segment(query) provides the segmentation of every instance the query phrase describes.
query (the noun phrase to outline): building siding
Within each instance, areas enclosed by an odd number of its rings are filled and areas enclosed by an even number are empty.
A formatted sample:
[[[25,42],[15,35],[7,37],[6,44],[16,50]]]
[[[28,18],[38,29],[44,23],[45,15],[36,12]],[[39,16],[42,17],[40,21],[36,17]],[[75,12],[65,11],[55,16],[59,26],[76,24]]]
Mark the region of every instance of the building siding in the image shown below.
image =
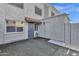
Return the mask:
[[[56,17],[58,16],[52,17],[50,17],[46,19],[41,20],[46,23],[45,24],[41,24],[39,27],[39,36],[42,37],[50,39],[55,40],[58,42],[62,42],[65,44],[63,46],[74,50],[79,51],[79,42],[78,44],[79,40],[79,23],[72,24],[74,23],[71,24],[69,21],[69,19],[67,15],[64,15],[60,16]],[[41,28],[42,28],[42,29],[41,30]],[[54,42],[54,44],[55,44],[55,43]],[[58,43],[58,45],[59,45],[59,44]]]
[[[44,4],[40,3],[31,3],[27,4],[24,4],[25,16],[26,17],[28,17],[38,19],[42,19],[44,16]],[[35,6],[39,7],[42,11],[42,16],[35,14]]]
[[[0,29],[1,27],[0,31],[1,35],[0,33],[0,44],[3,44],[12,42],[21,40],[29,38],[28,37],[28,26],[27,22],[25,22],[24,17],[24,11],[22,9],[15,7],[17,6],[13,6],[9,4],[4,3],[6,4],[0,4]],[[24,27],[25,28],[23,32],[21,33],[15,32],[17,33],[7,33],[6,30],[6,20],[18,20],[23,21],[26,23]],[[17,10],[18,10],[18,11],[17,12]]]
[[[64,37],[65,33],[64,22],[64,20],[69,20],[65,18],[67,17],[63,15],[62,16],[54,17],[44,20],[45,24],[42,25],[38,28],[40,28],[39,31],[39,36],[42,36],[43,37],[52,39],[65,42],[65,35]],[[42,28],[42,29],[41,30],[41,28]],[[42,32],[41,33],[41,31],[42,31]]]
[[[76,24],[71,24],[71,45],[72,45],[77,48],[78,46],[79,48],[79,23],[74,23]]]
[[[0,33],[0,44],[10,43],[13,42],[21,40],[28,39],[28,22],[25,21],[25,17],[29,17],[34,18],[38,20],[38,19],[42,20],[41,19],[45,18],[45,17],[44,18],[45,14],[44,10],[45,12],[44,6],[45,8],[45,4],[41,3],[31,3],[27,4],[29,3],[24,3],[24,9],[22,9],[20,8],[7,3],[2,3],[4,4],[0,4],[0,29],[1,27],[0,31],[1,35]],[[11,33],[6,32],[6,20],[13,20],[18,21],[16,20],[24,21],[25,25],[24,23],[24,31],[23,32],[19,32]],[[38,8],[42,9],[42,16],[40,16],[36,14],[35,13],[35,6],[40,7]],[[40,24],[39,26],[39,29],[38,30],[41,32],[39,33],[41,37],[45,37],[47,35],[44,35],[48,33],[44,33],[46,32],[42,29],[43,30],[39,30],[41,27],[40,25],[42,25],[44,24]],[[50,14],[51,13],[48,13],[48,15],[46,17],[47,17],[48,16],[49,18]],[[48,9],[48,12],[50,11],[49,7]],[[44,27],[44,26],[42,26],[42,28],[46,29]],[[42,31],[43,34],[41,34]],[[48,26],[50,26],[49,24]]]
[[[0,44],[3,44],[4,43],[4,39],[5,33],[4,35],[5,31],[5,15],[4,4],[0,4]]]

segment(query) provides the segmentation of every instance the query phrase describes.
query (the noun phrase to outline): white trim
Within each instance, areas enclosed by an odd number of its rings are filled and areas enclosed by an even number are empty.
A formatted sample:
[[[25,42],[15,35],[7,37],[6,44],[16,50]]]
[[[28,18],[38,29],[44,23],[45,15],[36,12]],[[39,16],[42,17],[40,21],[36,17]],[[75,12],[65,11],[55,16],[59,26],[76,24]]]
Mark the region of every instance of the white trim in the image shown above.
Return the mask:
[[[24,35],[24,32],[7,32],[4,34],[22,34],[23,33]]]

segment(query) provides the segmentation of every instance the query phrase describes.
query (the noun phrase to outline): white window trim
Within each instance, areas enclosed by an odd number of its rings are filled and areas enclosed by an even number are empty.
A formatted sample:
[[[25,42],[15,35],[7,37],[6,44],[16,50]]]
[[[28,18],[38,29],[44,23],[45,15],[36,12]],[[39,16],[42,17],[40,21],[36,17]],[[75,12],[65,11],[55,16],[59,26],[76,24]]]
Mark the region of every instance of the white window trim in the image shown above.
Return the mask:
[[[8,32],[6,31],[8,29],[6,28],[7,26],[6,22],[7,20],[5,20],[5,34],[9,34],[9,33],[14,34],[14,33],[24,33],[24,26],[25,26],[25,22],[23,27],[23,31],[20,32],[17,32],[17,27],[15,28],[15,32]],[[12,20],[12,21],[16,21],[16,20]],[[21,21],[21,20],[18,20],[18,21]],[[24,21],[23,22],[24,22]]]

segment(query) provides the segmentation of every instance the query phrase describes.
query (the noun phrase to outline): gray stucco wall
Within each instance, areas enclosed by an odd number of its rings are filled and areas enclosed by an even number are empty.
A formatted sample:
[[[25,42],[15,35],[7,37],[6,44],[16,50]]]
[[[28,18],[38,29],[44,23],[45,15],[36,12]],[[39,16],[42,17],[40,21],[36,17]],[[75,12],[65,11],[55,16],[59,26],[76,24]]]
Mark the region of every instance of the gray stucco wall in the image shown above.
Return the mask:
[[[73,23],[75,24],[71,24],[71,45],[72,45],[77,48],[78,46],[79,48],[79,23]]]
[[[67,15],[59,15],[61,16],[51,17],[44,20],[43,18],[43,22],[45,22],[45,24],[40,25],[39,28],[40,28],[39,31],[39,36],[51,39],[61,41],[68,43],[70,39],[69,36],[70,35],[68,31],[69,31],[69,26],[68,28],[69,25]],[[65,20],[67,20],[66,24],[65,21]]]
[[[44,14],[46,9],[45,10],[44,7],[46,8],[45,5],[46,4],[41,3],[41,4],[36,3],[35,5],[34,3],[24,4],[24,9],[19,8],[15,6],[5,3],[2,4],[0,4],[0,29],[1,27],[0,31],[1,35],[0,33],[0,44],[4,42],[5,43],[7,43],[19,40],[27,39],[28,37],[28,25],[27,21],[26,23],[24,19],[26,18],[25,17],[29,16],[35,18],[40,19],[44,18],[45,15]],[[61,21],[59,20],[64,18],[62,17],[53,17],[55,18],[50,18],[47,20],[48,19],[45,20],[46,24],[41,24],[41,26],[39,26],[39,33],[40,31],[39,35],[42,37],[51,38],[51,39],[55,39],[59,40],[57,39],[61,36],[57,35],[56,34],[57,34],[61,31],[58,32],[57,27],[59,28],[60,25],[62,28],[63,29],[64,26],[62,24],[63,24],[63,20]],[[13,33],[7,33],[6,30],[6,19],[11,20],[20,20],[25,22],[25,26],[24,27],[24,31],[20,33],[17,32]],[[42,9],[42,16],[36,15],[35,12],[35,6],[36,6]],[[48,9],[47,7],[48,15],[46,16],[50,16],[51,14],[49,13],[53,10],[49,8]],[[61,24],[59,25],[58,25],[60,22]],[[63,30],[62,30],[62,34],[63,34]],[[62,40],[59,39],[61,42]],[[63,38],[63,37],[64,36],[60,37]],[[55,34],[51,34],[54,33],[55,33]],[[59,23],[57,24],[55,23]],[[51,26],[51,30],[50,28]]]
[[[23,9],[21,9],[15,6],[13,6],[9,4],[3,3],[4,4],[0,4],[0,44],[9,43],[16,41],[23,40],[23,39],[27,39],[28,37],[28,24],[27,21],[26,23],[24,19],[24,13]],[[16,32],[12,33],[13,32],[6,32],[6,20],[17,20],[24,21],[25,23],[24,28],[24,31],[20,33]],[[17,10],[18,10],[18,11],[17,12]]]
[[[42,19],[44,16],[44,4],[42,3],[25,3],[24,5],[24,9],[25,17],[29,17],[37,19]],[[42,15],[41,16],[37,14],[35,14],[35,6],[36,6],[42,10]]]
[[[5,8],[5,15],[6,17],[5,17],[5,21],[6,19],[9,19],[9,20],[15,20],[18,21],[19,19],[20,21],[24,21],[25,24],[24,24],[24,29],[23,32],[14,32],[14,33],[9,33],[9,32],[6,32],[6,27],[5,27],[5,36],[4,37],[6,37],[4,39],[5,40],[5,43],[14,42],[15,41],[23,40],[28,38],[28,25],[27,25],[27,22],[26,23],[24,19],[26,18],[24,17],[24,10],[17,7],[9,4],[4,4],[4,8]],[[19,10],[17,11],[17,10]],[[5,26],[6,26],[6,25]]]
[[[79,23],[69,23],[69,18],[67,16],[63,15],[61,16],[48,18],[44,20],[43,18],[43,22],[45,22],[45,24],[42,24],[38,27],[40,28],[39,31],[39,36],[42,37],[51,39],[59,41],[65,42],[65,47],[66,47],[79,51]],[[66,22],[66,20],[67,20],[67,21]]]
[[[70,45],[71,44],[71,40],[70,35],[71,37],[70,32],[70,23],[69,22],[65,24],[65,43]]]
[[[44,5],[44,18],[48,17],[49,15],[49,9],[47,5]]]
[[[29,17],[37,19],[41,19],[46,18],[51,16],[51,11],[55,13],[55,14],[59,14],[57,10],[56,12],[55,9],[50,5],[49,7],[47,3],[24,3],[25,16],[25,17]],[[42,10],[42,15],[41,16],[37,14],[35,14],[35,6],[36,6]]]
[[[1,4],[0,5],[0,45],[1,44],[5,41],[3,41],[5,29],[4,28],[5,22],[4,24],[5,20],[4,21],[5,18],[5,13],[3,9],[4,8],[1,8],[2,7],[4,6]]]

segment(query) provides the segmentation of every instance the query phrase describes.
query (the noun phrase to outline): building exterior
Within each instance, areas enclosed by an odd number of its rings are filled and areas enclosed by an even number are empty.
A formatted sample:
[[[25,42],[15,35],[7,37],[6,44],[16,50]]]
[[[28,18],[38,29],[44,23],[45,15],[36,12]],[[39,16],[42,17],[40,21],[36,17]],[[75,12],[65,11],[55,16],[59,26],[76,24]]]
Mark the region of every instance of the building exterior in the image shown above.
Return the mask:
[[[1,18],[0,22],[1,26],[0,29],[1,27],[0,32],[1,32],[0,37],[0,44],[8,43],[16,41],[21,40],[24,38],[24,39],[28,38],[26,32],[25,34],[25,30],[22,29],[27,28],[27,25],[25,28],[24,24],[25,26],[24,15],[24,11],[20,8],[17,7],[10,4],[0,4],[0,20]],[[26,22],[26,24],[27,24],[27,23]],[[26,30],[27,32],[27,29]]]
[[[68,17],[68,14],[60,14],[58,10],[54,7],[48,4],[42,3],[4,3],[0,4],[0,44],[4,44],[13,42],[21,40],[25,40],[33,38],[38,36],[39,37],[47,38],[53,40],[52,42],[55,44],[66,47],[79,51],[78,41],[79,41],[77,38],[78,38],[78,35],[76,35],[79,31],[78,32],[78,27],[79,23],[78,25],[73,25],[73,23],[71,27],[71,24],[68,22],[70,21]],[[77,27],[77,29],[73,29],[75,28]],[[61,44],[58,42],[62,42]]]
[[[26,39],[35,37],[35,33],[38,31],[39,33],[38,29],[39,25],[40,25],[43,18],[48,18],[46,17],[54,16],[58,13],[60,13],[55,9],[57,8],[52,7],[48,4],[38,3],[23,3],[25,4],[21,3],[17,4],[19,3],[3,3],[1,4],[0,5],[0,29],[1,27],[0,31],[1,35],[0,33],[0,44],[4,44],[13,42]]]
[[[70,29],[71,27],[70,31],[71,29],[71,37],[70,35],[71,39],[71,46],[68,46],[71,48],[77,51],[79,51],[79,23],[71,23]]]

